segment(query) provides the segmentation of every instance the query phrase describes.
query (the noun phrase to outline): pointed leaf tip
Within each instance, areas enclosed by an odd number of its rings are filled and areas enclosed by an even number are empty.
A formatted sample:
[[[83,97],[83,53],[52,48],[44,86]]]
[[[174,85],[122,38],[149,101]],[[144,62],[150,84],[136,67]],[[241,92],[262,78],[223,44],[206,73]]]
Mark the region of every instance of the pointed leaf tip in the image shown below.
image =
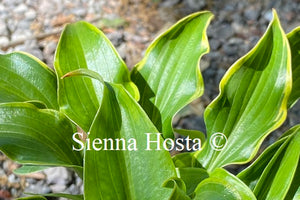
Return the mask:
[[[207,141],[211,141],[215,133],[223,133],[227,139],[227,144],[222,151],[215,151],[208,142],[204,145],[204,149],[197,155],[199,162],[210,171],[216,168],[235,163],[243,163],[247,162],[254,157],[260,145],[265,137],[273,130],[280,126],[286,117],[287,111],[287,102],[291,89],[291,56],[287,38],[281,26],[275,10],[273,19],[270,23],[267,30],[254,48],[248,53],[233,64],[223,77],[220,83],[220,93],[216,99],[206,108],[204,115],[208,137]]]
[[[211,12],[206,11],[192,14],[182,19],[165,32],[160,35],[148,48],[142,61],[136,65],[132,72],[131,77],[133,81],[139,89],[140,93],[140,104],[144,109],[152,121],[165,138],[169,137],[173,138],[172,120],[174,115],[183,107],[203,94],[204,88],[203,79],[199,67],[199,61],[201,57],[209,51],[209,46],[206,31],[209,24],[213,16]]]

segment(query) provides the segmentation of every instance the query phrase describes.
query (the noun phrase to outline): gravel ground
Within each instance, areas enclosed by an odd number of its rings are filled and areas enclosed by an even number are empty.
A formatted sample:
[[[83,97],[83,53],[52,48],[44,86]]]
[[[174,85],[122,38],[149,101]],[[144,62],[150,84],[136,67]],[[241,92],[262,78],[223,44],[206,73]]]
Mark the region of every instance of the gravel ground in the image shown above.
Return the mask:
[[[0,53],[6,53],[18,50],[31,53],[52,67],[53,63],[53,57],[59,36],[64,24],[82,20],[89,21],[103,30],[116,47],[122,57],[130,68],[140,60],[147,46],[158,34],[182,17],[195,11],[204,10],[209,10],[214,13],[215,17],[208,29],[208,35],[211,48],[211,52],[203,57],[201,64],[205,85],[205,93],[201,99],[195,101],[184,109],[175,117],[174,126],[205,131],[202,115],[204,108],[218,95],[218,84],[227,69],[240,57],[252,48],[264,32],[272,16],[272,8],[277,9],[283,28],[287,33],[300,24],[300,0],[267,0],[263,1],[247,0],[206,0],[201,1],[195,0],[103,0],[76,0],[72,1],[64,0],[0,0]],[[62,168],[56,168],[28,176],[17,176],[11,172],[19,166],[0,154],[0,200],[18,197],[24,192],[42,193],[55,192],[68,192],[76,195],[82,191],[82,182],[74,173]],[[270,136],[266,143],[272,142],[287,128],[299,122],[300,110],[299,102],[291,111],[289,117],[281,129]]]

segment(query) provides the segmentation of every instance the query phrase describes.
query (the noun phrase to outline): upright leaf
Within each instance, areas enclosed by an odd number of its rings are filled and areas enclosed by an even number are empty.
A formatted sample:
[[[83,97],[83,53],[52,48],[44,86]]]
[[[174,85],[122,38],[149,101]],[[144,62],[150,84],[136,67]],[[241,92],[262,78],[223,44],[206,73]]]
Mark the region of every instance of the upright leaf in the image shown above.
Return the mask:
[[[293,83],[291,95],[288,102],[289,107],[290,107],[299,99],[300,95],[300,26],[296,28],[287,35],[290,44],[292,59],[292,71]]]
[[[203,150],[196,155],[199,161],[208,171],[212,171],[216,168],[232,163],[244,163],[250,161],[255,155],[264,138],[273,130],[280,126],[286,118],[287,108],[287,102],[291,89],[291,58],[288,40],[280,25],[275,9],[273,12],[274,17],[265,34],[254,48],[246,55],[237,61],[227,72],[221,81],[220,86],[220,94],[206,109],[204,114],[208,138]],[[223,133],[227,138],[227,143],[222,151],[217,151],[212,148],[208,141],[216,140],[212,137],[214,133]]]
[[[139,102],[159,131],[163,133],[164,137],[173,137],[172,123],[172,119],[176,112],[189,103],[203,94],[203,81],[199,67],[199,61],[201,57],[209,51],[209,47],[206,35],[206,29],[212,17],[211,12],[198,12],[183,19],[176,24],[156,39],[147,50],[144,58],[141,62],[137,64],[132,72],[132,79],[138,87],[141,95],[141,98]]]
[[[64,75],[69,72],[80,68],[93,70],[101,75],[105,81],[120,83],[138,99],[138,92],[136,86],[130,81],[129,72],[124,62],[120,57],[110,42],[101,31],[92,25],[85,22],[78,22],[76,23],[67,25],[62,33],[55,56],[55,67],[58,78],[59,88],[58,93],[60,110],[66,114],[69,118],[86,131],[88,131],[98,109],[102,98],[103,86],[98,81],[83,77],[78,77],[70,79],[59,79]]]
[[[270,200],[275,199],[284,199],[289,191],[291,186],[292,182],[294,183],[293,188],[294,191],[289,192],[295,194],[297,189],[300,185],[299,177],[295,177],[297,168],[300,168],[299,164],[300,162],[300,125],[299,125],[291,129],[292,134],[290,134],[282,146],[278,150],[274,156],[265,168],[254,189],[254,192],[258,199]]]
[[[43,102],[40,104],[45,104],[49,108],[54,109],[58,109],[57,96],[57,86],[55,73],[49,68],[41,61],[34,57],[28,54],[21,52],[17,52],[4,55],[0,55],[0,103],[11,102],[19,102],[32,101]]]
[[[281,146],[285,142],[288,137],[285,137],[276,142],[267,148],[250,166],[241,172],[239,173],[237,177],[240,179],[247,185],[252,189],[254,189],[254,188],[257,183],[257,182],[264,170],[266,168],[270,161]]]
[[[225,170],[221,168],[218,168],[213,171],[210,175],[210,177],[201,182],[197,187],[195,191],[196,195],[194,199],[195,200],[251,200],[256,200],[256,198],[251,190],[240,180],[236,177]]]
[[[163,187],[163,183],[167,180],[177,175],[169,153],[162,148],[162,138],[160,138],[159,146],[162,150],[155,150],[158,144],[152,144],[152,150],[147,150],[147,137],[146,133],[157,133],[157,130],[147,115],[132,97],[126,91],[121,85],[105,83],[103,98],[101,106],[91,127],[89,138],[91,146],[87,145],[85,153],[84,183],[85,195],[85,200],[104,199],[111,199],[120,200],[129,199],[133,200],[146,199],[152,200],[163,199],[168,199],[172,193],[171,189]],[[113,142],[109,142],[105,151],[104,140],[111,138]],[[124,143],[121,141],[118,148],[116,139],[125,139]],[[95,146],[91,145],[94,140],[97,144]],[[102,139],[102,144],[99,143],[99,139]],[[157,137],[149,138],[152,140]]]
[[[46,165],[49,166],[59,165],[73,167],[80,170],[82,163],[82,157],[80,153],[72,150],[73,141],[72,140],[73,129],[69,121],[62,113],[52,110],[44,109],[40,110],[31,104],[27,103],[2,103],[0,106],[0,150],[6,154],[9,158],[22,164]]]

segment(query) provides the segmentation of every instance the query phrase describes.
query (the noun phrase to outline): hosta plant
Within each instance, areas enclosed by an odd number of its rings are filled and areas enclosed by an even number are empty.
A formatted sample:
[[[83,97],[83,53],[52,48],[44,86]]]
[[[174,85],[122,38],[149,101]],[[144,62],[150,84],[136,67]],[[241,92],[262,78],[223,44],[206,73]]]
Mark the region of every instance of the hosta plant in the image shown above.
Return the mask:
[[[212,18],[211,12],[198,12],[185,17],[157,38],[148,48],[143,59],[130,72],[110,42],[101,31],[85,21],[67,25],[61,35],[56,52],[53,71],[37,58],[22,52],[16,52],[0,56],[0,150],[11,159],[23,165],[14,172],[20,174],[30,173],[52,167],[63,166],[74,170],[84,181],[84,194],[79,195],[63,194],[37,194],[19,199],[43,199],[47,196],[65,197],[69,199],[103,200],[112,199],[126,200],[207,199],[300,199],[300,125],[291,128],[257,158],[257,153],[264,139],[285,121],[288,109],[292,107],[300,96],[300,26],[286,35],[281,27],[277,14],[273,10],[273,18],[263,36],[252,50],[233,64],[220,82],[220,93],[212,103],[205,109],[204,116],[206,127],[206,134],[197,131],[176,129],[172,126],[172,119],[179,110],[203,94],[204,86],[199,66],[199,59],[210,50],[206,30]],[[233,164],[245,164],[252,161],[251,165],[238,174],[229,173],[224,167]],[[174,138],[174,132],[182,134],[186,138]],[[177,150],[178,154],[172,157],[168,150]],[[182,153],[185,148],[190,151]]]

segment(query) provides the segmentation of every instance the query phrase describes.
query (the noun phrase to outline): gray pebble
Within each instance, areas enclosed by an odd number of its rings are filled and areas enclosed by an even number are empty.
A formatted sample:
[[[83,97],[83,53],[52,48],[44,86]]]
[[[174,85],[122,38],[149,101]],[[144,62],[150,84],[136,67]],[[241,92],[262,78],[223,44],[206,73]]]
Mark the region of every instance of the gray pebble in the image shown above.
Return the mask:
[[[86,8],[82,7],[83,8],[76,8],[72,10],[72,13],[77,16],[80,17],[84,17],[87,13],[87,12]]]
[[[5,175],[5,173],[4,169],[0,168],[0,177],[3,175]]]
[[[27,193],[50,193],[52,192],[51,187],[50,189],[47,185],[46,186],[44,181],[40,181],[35,184],[30,184],[27,188],[26,187],[24,192]]]
[[[7,33],[8,35],[7,28],[6,24],[4,20],[0,20],[0,36],[4,36],[5,35],[6,37]]]
[[[16,183],[20,180],[19,179],[15,174],[10,174],[8,177],[8,182],[11,183]]]
[[[37,15],[35,11],[32,9],[28,9],[30,10],[26,11],[25,16],[26,19],[30,20],[34,20],[35,19]]]
[[[215,39],[211,39],[210,41],[209,39],[209,42],[211,50],[215,51],[216,50],[221,46],[221,42],[219,40]]]
[[[261,12],[260,9],[259,9],[252,7],[250,8],[245,10],[244,12],[244,16],[245,16],[247,20],[251,20],[254,21],[258,20],[259,17]]]
[[[264,15],[264,17],[267,21],[271,21],[273,17],[273,14],[271,10],[267,11],[266,12]]]
[[[180,0],[165,0],[167,1],[163,1],[161,4],[162,7],[171,7],[179,3]]]
[[[61,193],[65,191],[67,187],[66,186],[65,184],[56,184],[54,185],[50,185],[50,187],[53,193]]]
[[[44,171],[47,177],[47,183],[50,184],[59,185],[63,185],[69,183],[71,180],[70,172],[65,168],[63,167],[57,167],[53,168],[49,168],[45,170]]]
[[[0,36],[0,47],[5,46],[9,44],[9,42],[8,38],[4,36]]]
[[[224,25],[219,26],[216,31],[214,35],[215,38],[218,38],[223,41],[226,40],[234,35],[234,32],[231,26],[227,24],[222,24]]]
[[[21,4],[17,6],[14,10],[15,13],[20,14],[21,14],[25,13],[28,9],[28,8],[25,4]]]
[[[190,9],[195,11],[196,10],[200,10],[205,7],[206,3],[205,1],[197,0],[185,0],[184,2]]]

